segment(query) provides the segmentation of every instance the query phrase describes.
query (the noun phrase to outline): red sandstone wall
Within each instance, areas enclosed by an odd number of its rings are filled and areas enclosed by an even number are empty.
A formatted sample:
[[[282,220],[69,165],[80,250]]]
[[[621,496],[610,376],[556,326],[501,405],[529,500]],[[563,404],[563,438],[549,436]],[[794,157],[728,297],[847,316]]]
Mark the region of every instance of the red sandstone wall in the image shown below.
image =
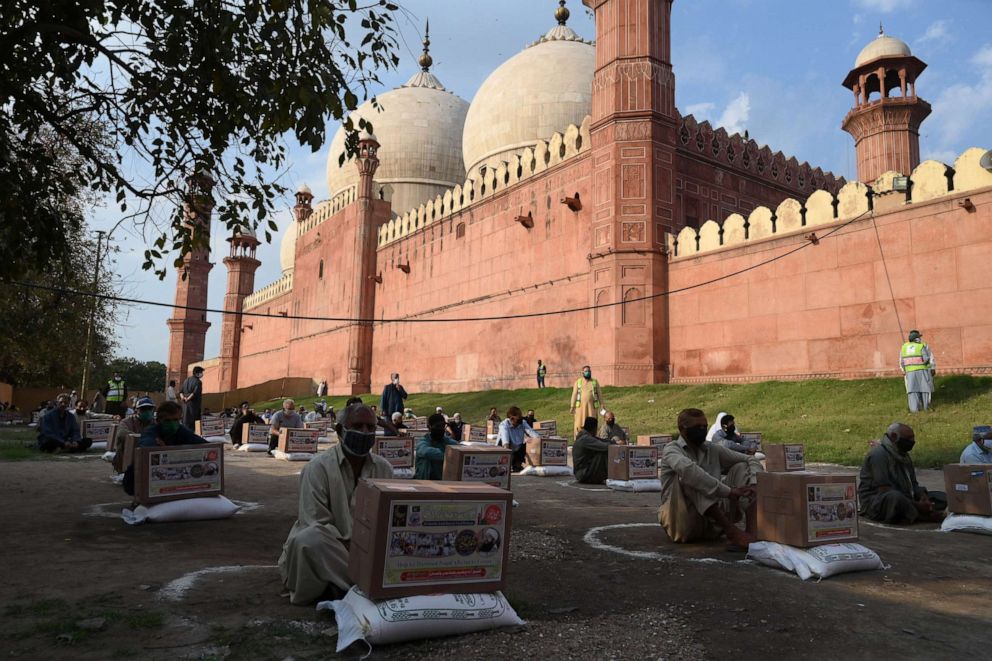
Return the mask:
[[[589,205],[576,214],[558,201],[578,191],[583,200],[589,200],[591,160],[587,152],[523,181],[512,188],[381,249],[378,258],[383,281],[377,288],[376,317],[472,317],[528,313],[590,305],[592,292],[587,257],[591,247]],[[373,389],[379,391],[391,372],[400,371],[408,388],[419,391],[455,391],[533,386],[537,358],[550,365],[548,385],[563,385],[572,382],[583,363],[603,364],[607,355],[582,349],[597,317],[588,311],[569,315],[520,320],[442,324],[388,324],[376,326],[373,359]],[[514,218],[532,212],[535,226],[528,231]],[[403,273],[396,265],[410,261],[410,274]],[[458,225],[464,224],[464,236],[458,237]],[[608,323],[603,312],[597,322]]]
[[[760,380],[764,378],[861,377],[897,373],[899,348],[902,342],[876,237],[870,220],[865,219],[807,249],[756,270],[670,297],[672,381],[715,381]],[[985,189],[909,205],[875,216],[904,333],[918,327],[935,353],[939,371],[988,371],[992,365],[992,324],[986,316],[992,302],[992,284],[987,263],[992,250],[992,190]],[[701,255],[674,259],[670,265],[670,288],[677,289],[729,274],[786,252],[804,241],[803,231],[790,237],[772,238]],[[978,209],[969,214],[957,202],[968,196]],[[816,228],[821,235],[830,229]]]

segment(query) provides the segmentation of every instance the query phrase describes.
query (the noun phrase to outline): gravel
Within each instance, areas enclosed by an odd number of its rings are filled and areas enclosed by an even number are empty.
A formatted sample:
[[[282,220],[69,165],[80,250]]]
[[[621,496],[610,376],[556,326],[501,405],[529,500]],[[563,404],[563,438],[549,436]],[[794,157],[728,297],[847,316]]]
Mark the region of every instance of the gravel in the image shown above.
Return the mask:
[[[533,561],[537,560],[558,561],[566,559],[569,547],[568,543],[562,538],[545,531],[537,530],[515,529],[512,534],[510,545],[510,562],[515,563],[523,561]]]

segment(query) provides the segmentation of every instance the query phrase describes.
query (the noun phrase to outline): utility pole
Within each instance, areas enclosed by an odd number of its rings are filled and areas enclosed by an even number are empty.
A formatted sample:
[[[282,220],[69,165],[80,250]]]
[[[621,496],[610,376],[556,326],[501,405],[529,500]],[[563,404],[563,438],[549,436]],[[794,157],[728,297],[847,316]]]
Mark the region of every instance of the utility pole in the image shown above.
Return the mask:
[[[97,234],[97,241],[96,256],[92,289],[93,293],[92,303],[87,330],[85,356],[85,361],[83,367],[82,382],[79,394],[80,399],[86,399],[86,391],[88,384],[92,350],[92,338],[98,299],[96,295],[98,290],[101,260],[101,249],[103,238],[106,232],[98,229]],[[109,248],[109,237],[108,239],[108,250]]]

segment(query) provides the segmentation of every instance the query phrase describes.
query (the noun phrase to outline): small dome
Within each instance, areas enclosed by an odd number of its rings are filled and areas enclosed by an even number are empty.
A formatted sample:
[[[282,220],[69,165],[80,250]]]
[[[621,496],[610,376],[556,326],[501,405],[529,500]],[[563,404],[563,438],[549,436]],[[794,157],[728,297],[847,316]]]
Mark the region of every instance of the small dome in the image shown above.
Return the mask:
[[[857,68],[881,58],[886,57],[903,57],[912,55],[910,48],[906,43],[899,39],[887,35],[880,31],[879,36],[871,42],[861,51],[856,60],[855,64],[855,68]]]
[[[298,229],[296,220],[291,220],[284,232],[281,240],[280,251],[280,262],[283,274],[293,270],[295,267],[295,248]]]
[[[463,151],[470,178],[476,175],[482,165],[495,165],[574,123],[577,127],[591,111],[592,81],[595,70],[595,47],[582,39],[570,28],[560,23],[536,42],[497,68],[483,83],[472,102],[465,121]]]
[[[296,192],[299,194],[303,194],[312,195],[312,191],[309,186],[305,182],[298,187]]]

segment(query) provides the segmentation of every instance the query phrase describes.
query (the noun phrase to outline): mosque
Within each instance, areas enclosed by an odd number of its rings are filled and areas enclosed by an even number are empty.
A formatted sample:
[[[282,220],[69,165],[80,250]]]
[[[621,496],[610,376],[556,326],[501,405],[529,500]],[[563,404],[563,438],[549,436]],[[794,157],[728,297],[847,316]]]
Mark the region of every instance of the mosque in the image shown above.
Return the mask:
[[[327,180],[331,198],[317,203],[305,185],[295,193],[294,219],[281,238],[281,278],[258,289],[254,285],[256,237],[246,232],[231,237],[220,357],[204,360],[204,339],[209,325],[203,313],[176,308],[170,325],[169,378],[182,379],[195,363],[204,366],[206,392],[221,392],[294,376],[327,381],[333,394],[375,392],[397,371],[412,390],[446,392],[531,386],[538,358],[547,363],[549,385],[569,386],[584,364],[608,385],[862,377],[898,374],[898,349],[909,328],[922,329],[942,371],[986,372],[992,364],[992,326],[973,312],[992,300],[984,261],[992,248],[992,153],[970,148],[951,165],[920,160],[919,127],[931,111],[915,85],[926,66],[901,40],[882,33],[862,50],[843,84],[854,96],[842,126],[855,139],[858,181],[850,182],[740,135],[681,114],[676,107],[670,37],[672,0],[584,0],[595,13],[595,41],[585,39],[568,26],[569,10],[561,0],[549,31],[487,76],[470,104],[446,89],[434,70],[426,37],[420,67],[404,85],[377,96],[381,113],[367,103],[353,113],[372,121],[374,134],[362,134],[357,157],[340,165],[345,133],[339,129],[328,149]],[[205,308],[210,254],[194,251],[177,279],[176,304]],[[209,228],[209,194],[187,212],[192,221]]]

